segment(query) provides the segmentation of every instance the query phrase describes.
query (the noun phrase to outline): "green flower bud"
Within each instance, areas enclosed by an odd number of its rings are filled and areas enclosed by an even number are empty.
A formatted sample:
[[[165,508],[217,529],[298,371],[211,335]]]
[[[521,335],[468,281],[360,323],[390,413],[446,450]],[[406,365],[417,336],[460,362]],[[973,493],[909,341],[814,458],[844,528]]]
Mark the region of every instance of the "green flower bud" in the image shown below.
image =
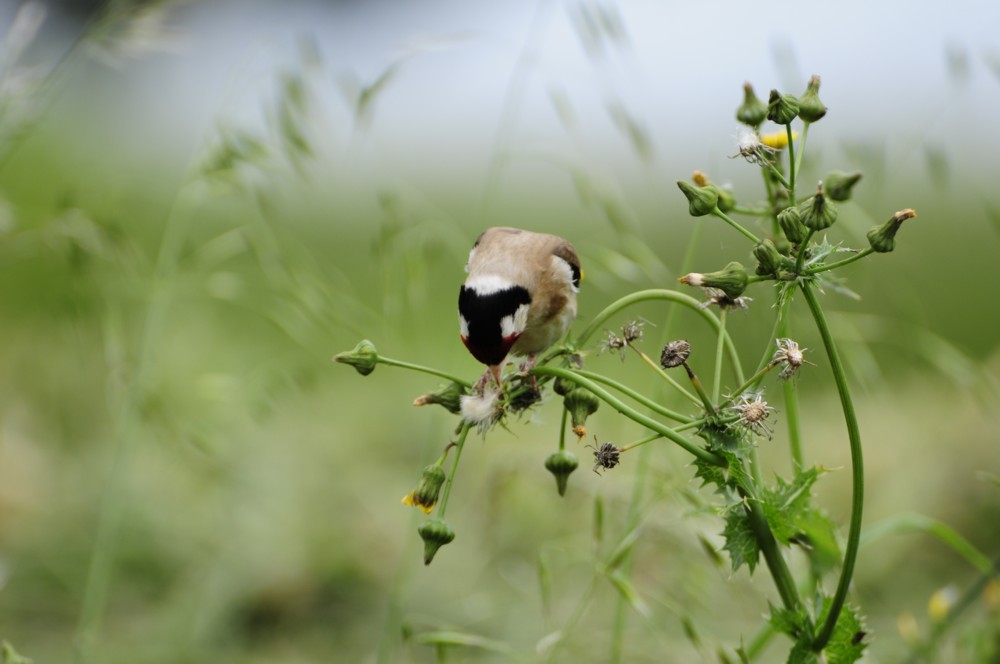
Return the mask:
[[[744,102],[737,108],[736,117],[738,121],[755,129],[761,125],[767,116],[768,108],[756,95],[750,83],[744,83]]]
[[[811,77],[806,90],[798,99],[799,105],[799,117],[806,122],[816,122],[826,115],[827,109],[819,98],[818,93],[820,85],[820,77],[815,75]]]
[[[453,382],[448,385],[440,389],[436,392],[425,394],[415,399],[413,403],[414,406],[423,406],[433,404],[440,405],[453,414],[460,414],[461,410],[460,403],[461,397],[467,394],[466,389],[458,383]]]
[[[588,417],[592,414],[597,411],[600,403],[599,399],[591,392],[583,388],[577,387],[570,391],[564,398],[564,406],[570,414],[574,433],[581,438],[586,435],[586,431],[585,424]]]
[[[578,459],[574,454],[566,450],[560,450],[545,459],[545,468],[554,475],[557,483],[557,488],[560,496],[564,496],[566,489],[568,477],[578,466]]]
[[[853,187],[859,182],[862,177],[862,173],[856,172],[848,174],[837,171],[828,174],[824,183],[824,189],[827,195],[831,200],[839,202],[849,200],[851,196]]]
[[[748,275],[743,265],[735,261],[729,263],[726,267],[719,271],[704,274],[698,273],[690,273],[680,278],[681,283],[693,286],[715,288],[723,291],[730,299],[737,299],[744,291],[748,284]]]
[[[895,246],[895,236],[903,222],[908,219],[915,217],[917,213],[912,209],[905,209],[895,213],[889,220],[882,225],[874,227],[867,232],[867,237],[872,248],[875,252],[882,253],[887,253],[893,251]]]
[[[770,239],[764,239],[753,248],[753,253],[758,263],[756,270],[756,274],[761,275],[776,275],[782,265],[782,257],[775,245]]]
[[[425,521],[417,530],[424,542],[424,559],[425,565],[429,565],[440,547],[449,543],[455,539],[455,533],[445,521],[438,518]]]
[[[827,200],[821,182],[816,194],[799,205],[799,210],[801,214],[801,220],[804,225],[814,231],[819,231],[828,228],[836,221],[838,215],[835,205]]]
[[[716,208],[718,201],[718,193],[714,190],[708,187],[696,187],[684,180],[680,180],[676,183],[689,201],[689,213],[694,217],[703,216],[709,214]]]
[[[402,504],[409,506],[419,507],[425,514],[429,514],[433,509],[439,497],[440,492],[446,478],[445,471],[437,464],[433,464],[426,467],[423,471],[421,479],[416,489],[403,497]]]
[[[692,180],[697,187],[707,187],[713,190],[718,197],[717,205],[720,211],[727,212],[731,210],[736,204],[736,200],[733,193],[730,189],[722,187],[710,182],[707,176],[702,172],[696,170],[692,175]]]
[[[781,211],[777,216],[778,222],[785,236],[790,243],[797,245],[804,241],[808,234],[808,229],[801,223],[801,211],[795,206],[790,206]]]
[[[781,94],[776,90],[772,89],[770,93],[768,106],[767,119],[779,124],[784,125],[790,124],[799,113],[799,102],[793,95]]]
[[[363,376],[367,376],[374,370],[377,363],[378,354],[373,343],[368,340],[362,340],[354,349],[337,354],[333,359],[337,362],[348,364],[352,366]]]
[[[576,383],[574,381],[561,377],[559,377],[554,381],[553,388],[556,393],[561,396],[565,396],[576,387]]]

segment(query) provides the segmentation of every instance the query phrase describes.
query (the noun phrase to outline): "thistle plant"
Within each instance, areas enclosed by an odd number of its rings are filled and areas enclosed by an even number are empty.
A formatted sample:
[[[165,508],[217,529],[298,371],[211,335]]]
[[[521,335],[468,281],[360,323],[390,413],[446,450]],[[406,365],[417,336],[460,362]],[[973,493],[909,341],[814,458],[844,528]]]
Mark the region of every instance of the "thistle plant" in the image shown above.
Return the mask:
[[[695,478],[716,492],[722,533],[733,573],[745,566],[752,575],[762,559],[780,600],[769,608],[769,623],[759,638],[737,652],[742,661],[751,661],[774,632],[790,638],[789,662],[851,662],[858,659],[870,640],[859,610],[847,602],[860,544],[864,494],[864,470],[861,432],[841,356],[820,297],[824,292],[845,290],[837,271],[871,254],[892,252],[902,224],[917,215],[911,208],[885,212],[888,220],[867,233],[868,246],[852,248],[828,240],[841,216],[837,205],[849,199],[862,174],[833,172],[817,183],[801,181],[803,156],[811,127],[828,113],[819,96],[820,80],[814,76],[799,97],[773,90],[765,103],[748,83],[735,117],[743,126],[734,158],[761,172],[764,202],[748,204],[701,172],[677,183],[693,217],[715,217],[742,238],[742,248],[726,265],[680,276],[682,290],[658,287],[634,292],[610,303],[580,329],[541,356],[533,368],[506,376],[502,389],[473,389],[473,383],[443,371],[385,357],[369,340],[333,358],[368,376],[381,364],[420,371],[449,381],[443,389],[417,398],[416,405],[439,404],[459,417],[455,435],[404,502],[434,515],[419,528],[427,563],[457,536],[445,520],[449,494],[469,432],[474,428],[486,435],[513,414],[539,407],[539,394],[550,387],[562,398],[562,424],[557,449],[543,460],[562,496],[581,460],[565,446],[567,430],[581,441],[592,436],[593,471],[613,479],[616,466],[627,464],[633,450],[653,443],[679,446],[689,457]],[[813,502],[812,487],[826,471],[806,459],[799,417],[798,379],[805,372],[811,381],[829,375],[836,389],[847,433],[852,487],[849,521],[842,544],[836,524]],[[626,317],[634,305],[651,302],[689,309],[710,327],[717,340],[712,347],[677,338],[651,354],[642,349],[644,320]],[[607,351],[638,359],[665,388],[676,392],[686,408],[678,411],[606,374],[587,369],[587,359]],[[733,309],[774,318],[772,332],[753,365],[740,356],[726,324]],[[587,429],[587,420],[603,404],[641,427],[642,437],[625,445],[603,440]],[[772,443],[779,409],[785,416],[793,474],[785,478],[761,466],[757,446]],[[805,307],[821,342],[819,349],[803,348],[794,338],[792,307]],[[805,577],[797,579],[789,562],[793,549],[808,562]],[[635,596],[626,579],[620,575],[615,583],[625,596]],[[626,546],[609,566],[615,568],[628,553]],[[761,133],[766,121],[778,128]]]

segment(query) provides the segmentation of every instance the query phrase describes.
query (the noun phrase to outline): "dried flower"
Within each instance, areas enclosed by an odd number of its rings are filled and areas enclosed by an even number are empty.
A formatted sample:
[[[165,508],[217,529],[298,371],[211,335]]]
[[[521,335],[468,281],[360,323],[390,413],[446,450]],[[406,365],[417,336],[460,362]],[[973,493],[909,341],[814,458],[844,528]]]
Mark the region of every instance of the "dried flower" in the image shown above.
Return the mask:
[[[777,349],[774,354],[771,361],[771,365],[783,365],[778,377],[784,380],[791,378],[798,370],[805,361],[803,355],[805,349],[800,349],[798,343],[788,338],[782,338],[776,340]]]
[[[661,366],[668,369],[680,366],[686,362],[691,352],[691,344],[686,340],[674,340],[666,344],[662,351],[660,359]]]
[[[765,436],[769,439],[773,436],[773,431],[766,421],[769,415],[775,411],[763,400],[761,392],[749,392],[740,396],[730,409],[739,413],[740,418],[729,426],[737,426],[760,436]]]
[[[722,309],[740,309],[746,312],[753,298],[746,296],[742,296],[734,298],[729,297],[724,291],[714,288],[705,288],[703,289],[707,299],[701,306],[707,308],[714,305]]]
[[[607,350],[618,351],[620,355],[621,360],[624,361],[627,347],[627,342],[624,338],[609,330],[607,332],[608,338],[602,343],[598,352],[602,353]]]
[[[741,129],[737,135],[737,153],[729,158],[743,157],[748,162],[752,164],[763,164],[778,150],[763,143],[755,130],[747,129]]]
[[[476,426],[480,432],[485,432],[503,417],[504,411],[500,388],[488,382],[480,393],[471,395],[465,395],[460,398],[460,409],[464,420],[468,423]]]
[[[595,464],[592,471],[599,475],[598,468],[611,469],[617,466],[620,462],[621,449],[610,442],[607,442],[599,447],[590,446],[594,451]],[[595,436],[595,443],[597,441]]]

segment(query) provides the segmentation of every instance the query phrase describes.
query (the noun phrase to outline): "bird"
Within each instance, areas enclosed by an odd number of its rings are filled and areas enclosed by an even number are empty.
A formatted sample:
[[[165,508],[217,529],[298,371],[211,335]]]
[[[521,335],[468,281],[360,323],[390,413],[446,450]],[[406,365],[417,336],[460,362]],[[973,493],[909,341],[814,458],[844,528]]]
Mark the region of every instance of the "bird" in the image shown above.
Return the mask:
[[[507,227],[491,227],[479,236],[470,252],[466,267],[467,277],[460,289],[458,307],[461,340],[473,356],[488,368],[479,385],[484,385],[490,374],[501,387],[501,368],[508,355],[528,357],[521,370],[528,370],[533,367],[538,355],[563,337],[575,319],[577,312],[577,295],[582,275],[579,258],[570,242],[558,236]]]

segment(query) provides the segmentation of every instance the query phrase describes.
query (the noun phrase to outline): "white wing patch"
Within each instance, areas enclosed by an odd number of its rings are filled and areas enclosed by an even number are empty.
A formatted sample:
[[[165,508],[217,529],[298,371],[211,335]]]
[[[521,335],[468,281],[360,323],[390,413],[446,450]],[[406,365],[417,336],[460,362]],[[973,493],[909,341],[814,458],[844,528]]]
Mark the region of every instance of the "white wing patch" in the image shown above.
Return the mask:
[[[468,339],[469,335],[469,330],[468,323],[464,317],[460,313],[459,317],[460,325],[460,334],[463,339]]]
[[[505,338],[521,334],[526,329],[529,306],[528,304],[522,304],[517,309],[514,314],[503,317],[500,322],[501,328],[501,335]]]
[[[468,273],[470,266],[474,258],[476,251],[476,247],[473,247],[470,251],[469,256],[467,262],[465,266],[465,272]]]

